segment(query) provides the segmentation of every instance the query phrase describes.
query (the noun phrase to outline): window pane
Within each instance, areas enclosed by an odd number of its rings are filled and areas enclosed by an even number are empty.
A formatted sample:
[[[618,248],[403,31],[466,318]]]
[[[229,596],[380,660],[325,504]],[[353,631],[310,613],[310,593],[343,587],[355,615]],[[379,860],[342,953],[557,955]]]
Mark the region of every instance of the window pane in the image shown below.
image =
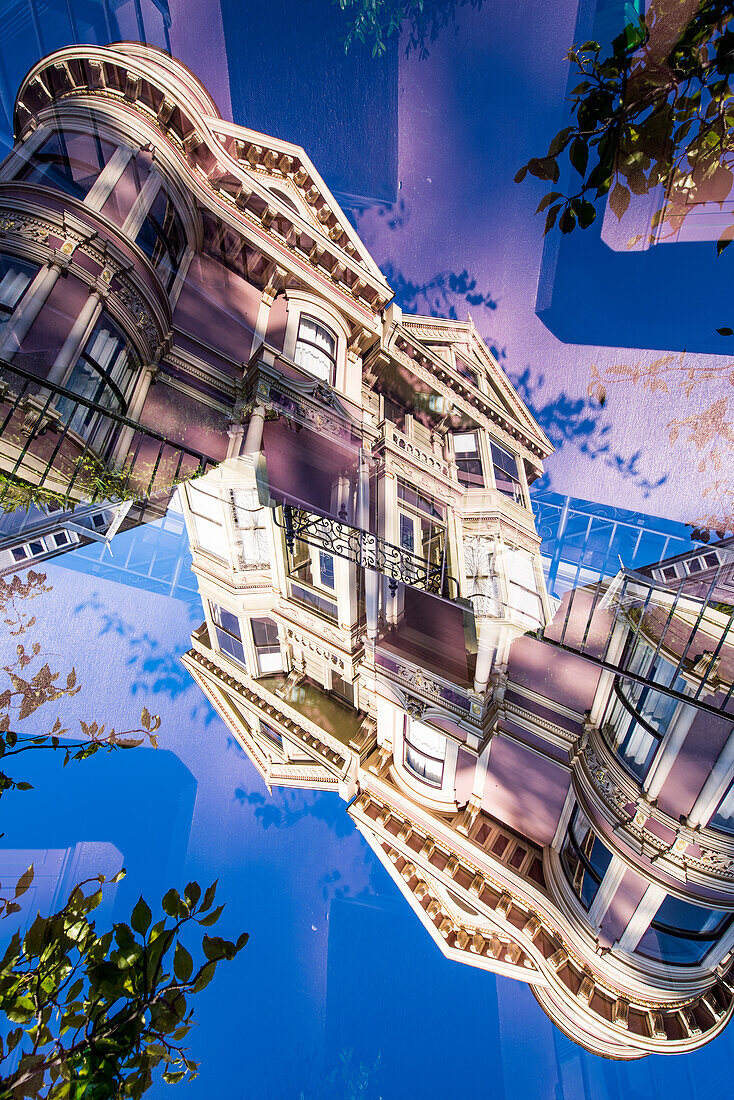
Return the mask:
[[[34,154],[28,165],[19,173],[18,178],[58,189],[73,197],[84,200],[102,170],[111,157],[116,147],[113,143],[94,134],[54,130]]]
[[[322,586],[334,589],[335,584],[334,575],[334,561],[333,556],[320,550],[320,574]]]
[[[588,820],[582,810],[577,805],[573,811],[561,854],[561,862],[569,881],[575,892],[586,909],[590,908],[611,860],[611,853],[596,836]]]
[[[278,646],[278,627],[274,620],[268,617],[254,618],[251,621],[253,639],[256,646]]]
[[[679,965],[695,965],[700,963],[731,922],[732,915],[692,904],[669,894],[663,902],[637,947],[637,952],[649,958]]]
[[[154,267],[158,269],[167,290],[172,284],[185,248],[185,236],[182,223],[168,194],[162,187],[156,197],[136,239],[136,243],[149,258]]]
[[[414,523],[413,518],[401,513],[399,518],[400,520],[400,547],[414,553]]]
[[[313,318],[303,314],[300,319],[297,341],[294,356],[295,363],[315,377],[332,384],[334,380],[337,342],[334,334],[324,326],[320,324]]]

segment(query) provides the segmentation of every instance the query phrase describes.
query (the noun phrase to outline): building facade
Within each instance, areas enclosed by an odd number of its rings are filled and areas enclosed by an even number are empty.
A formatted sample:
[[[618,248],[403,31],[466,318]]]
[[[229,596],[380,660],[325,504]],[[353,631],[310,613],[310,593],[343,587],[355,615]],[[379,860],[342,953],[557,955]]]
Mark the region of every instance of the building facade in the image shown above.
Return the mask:
[[[721,1032],[733,1011],[734,867],[731,609],[725,600],[628,569],[548,597],[529,491],[552,447],[469,322],[403,315],[390,301],[390,288],[302,148],[226,123],[193,75],[161,51],[125,44],[60,50],[31,71],[17,96],[15,149],[0,171],[5,428],[0,459],[5,474],[73,496],[87,457],[126,478],[142,497],[215,466],[183,487],[183,506],[205,616],[184,662],[268,784],[333,790],[440,949],[450,958],[528,982],[545,1011],[566,1034],[594,1052],[621,1059],[693,1050]]]

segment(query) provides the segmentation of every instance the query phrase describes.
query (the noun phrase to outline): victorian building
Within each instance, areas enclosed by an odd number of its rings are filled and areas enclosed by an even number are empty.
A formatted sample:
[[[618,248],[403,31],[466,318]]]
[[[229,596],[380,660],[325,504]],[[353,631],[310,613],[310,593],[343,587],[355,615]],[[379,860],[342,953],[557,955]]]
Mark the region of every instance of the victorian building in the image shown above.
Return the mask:
[[[184,510],[205,617],[184,662],[268,784],[333,790],[426,929],[447,957],[527,982],[554,1023],[589,1050],[619,1059],[689,1051],[718,1035],[733,1012],[734,742],[732,735],[732,611],[714,577],[706,592],[691,589],[685,576],[627,570],[548,598],[528,490],[552,448],[471,323],[402,315],[382,275],[302,149],[225,122],[193,75],[162,52],[125,44],[62,50],[37,66],[22,85],[16,107],[17,142],[0,184],[7,307],[1,347],[6,364],[2,469],[35,485],[51,481],[73,499],[76,468],[89,455],[145,494],[214,466],[182,487]]]

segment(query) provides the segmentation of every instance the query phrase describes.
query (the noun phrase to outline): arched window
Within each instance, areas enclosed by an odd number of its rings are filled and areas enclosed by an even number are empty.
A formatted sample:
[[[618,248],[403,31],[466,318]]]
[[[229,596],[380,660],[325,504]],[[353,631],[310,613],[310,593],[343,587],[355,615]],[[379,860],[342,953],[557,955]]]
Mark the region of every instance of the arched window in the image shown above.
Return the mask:
[[[589,909],[597,893],[613,855],[596,836],[586,816],[579,807],[575,805],[561,852],[561,862],[569,882],[585,909]]]
[[[734,918],[732,914],[710,909],[684,901],[672,895],[667,895],[636,948],[637,953],[654,960],[675,965],[697,965],[701,963],[712,946],[728,928]]]
[[[423,782],[435,787],[442,787],[446,752],[446,737],[437,730],[422,722],[412,719],[407,719],[404,737],[404,762],[406,767]]]
[[[601,723],[602,733],[619,760],[636,779],[642,780],[648,772],[658,746],[662,740],[674,716],[678,703],[675,697],[656,690],[655,685],[671,686],[679,692],[686,692],[686,683],[681,676],[675,677],[675,666],[659,657],[654,658],[654,653],[643,640],[637,640],[622,664],[631,671],[644,676],[650,683],[617,677]]]
[[[17,174],[18,179],[50,187],[83,201],[117,148],[114,143],[95,132],[85,132],[53,129]]]
[[[0,255],[0,332],[13,314],[15,307],[38,270],[38,265],[6,255]]]
[[[102,313],[65,383],[65,388],[93,403],[97,409],[74,403],[71,398],[60,398],[57,407],[63,418],[70,418],[70,428],[89,439],[102,419],[96,410],[109,410],[123,415],[127,412],[126,399],[132,381],[138,374],[141,368],[140,360],[131,343],[108,315]]]
[[[136,243],[148,257],[152,264],[157,271],[167,291],[173,283],[186,247],[186,238],[182,222],[168,193],[162,187],[158,192],[144,221],[136,237]]]
[[[294,356],[295,363],[305,371],[330,385],[334,384],[336,372],[336,360],[337,338],[332,331],[309,315],[301,314]]]

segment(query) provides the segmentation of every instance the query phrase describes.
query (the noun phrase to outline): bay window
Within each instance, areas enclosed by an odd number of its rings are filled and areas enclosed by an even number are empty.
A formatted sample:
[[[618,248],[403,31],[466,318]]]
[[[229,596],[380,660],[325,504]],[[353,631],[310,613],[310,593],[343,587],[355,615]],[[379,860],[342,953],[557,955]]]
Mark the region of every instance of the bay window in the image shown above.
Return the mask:
[[[251,628],[257,659],[259,674],[264,675],[282,671],[282,661],[280,647],[278,639],[278,627],[274,620],[269,617],[251,618]]]
[[[83,201],[117,148],[115,144],[94,132],[82,132],[53,129],[18,173],[17,178],[24,181],[41,184]]]
[[[38,265],[6,255],[0,255],[0,333],[10,319],[20,299],[39,269]]]
[[[480,454],[478,436],[476,432],[454,432],[453,441],[459,481],[465,486],[480,488],[484,486],[484,479]]]
[[[131,343],[109,316],[102,313],[64,384],[65,388],[93,403],[101,409],[107,409],[123,415],[127,412],[126,395],[141,369],[140,359]],[[96,429],[106,423],[96,410],[76,403],[70,398],[58,398],[57,409],[65,422],[69,422],[70,429],[91,440]]]
[[[186,484],[185,488],[187,501],[191,515],[197,547],[226,562],[228,555],[228,542],[224,519],[223,503],[220,497],[199,482]]]
[[[146,255],[158,273],[166,289],[170,290],[179,267],[186,245],[186,240],[183,225],[172,201],[165,188],[160,188],[136,237],[136,243]]]
[[[636,779],[643,780],[649,770],[658,747],[666,733],[678,706],[677,698],[656,690],[655,683],[671,687],[684,694],[686,690],[686,683],[680,675],[675,678],[675,666],[656,656],[644,641],[637,639],[621,662],[629,670],[645,677],[650,683],[628,680],[623,677],[615,678],[601,725],[602,733],[619,760]]]

